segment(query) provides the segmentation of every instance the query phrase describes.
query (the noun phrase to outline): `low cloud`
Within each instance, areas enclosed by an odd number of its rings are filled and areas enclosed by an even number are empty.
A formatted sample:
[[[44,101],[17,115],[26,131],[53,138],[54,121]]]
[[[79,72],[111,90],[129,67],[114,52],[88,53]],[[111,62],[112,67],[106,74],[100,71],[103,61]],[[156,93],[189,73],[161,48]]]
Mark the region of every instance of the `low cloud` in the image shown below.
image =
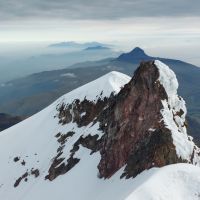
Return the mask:
[[[126,18],[135,17],[155,17],[190,16],[200,16],[199,8],[200,8],[200,0],[167,0],[169,1],[163,0],[103,0],[99,1],[89,0],[27,0],[8,0],[6,1],[0,1],[0,20],[12,20],[28,18],[33,19],[39,18],[38,19],[48,18],[53,19],[68,19],[103,20],[107,19],[110,20]]]

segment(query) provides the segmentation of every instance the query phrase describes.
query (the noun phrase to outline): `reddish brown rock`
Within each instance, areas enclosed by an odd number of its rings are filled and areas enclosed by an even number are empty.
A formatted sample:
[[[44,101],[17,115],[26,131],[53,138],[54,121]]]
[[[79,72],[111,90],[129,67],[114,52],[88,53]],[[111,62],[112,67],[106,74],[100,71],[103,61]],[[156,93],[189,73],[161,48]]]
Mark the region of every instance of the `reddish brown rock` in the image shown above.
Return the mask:
[[[167,99],[167,95],[162,85],[157,81],[159,77],[158,69],[153,62],[141,63],[140,67],[137,69],[132,79],[119,93],[110,104],[108,109],[101,116],[102,119],[106,117],[107,126],[103,129],[106,133],[104,138],[103,145],[100,151],[101,155],[101,160],[98,166],[101,177],[108,178],[112,176],[115,172],[123,166],[126,165],[125,171],[123,175],[127,177],[134,176],[145,169],[155,166],[162,166],[180,161],[177,157],[170,133],[168,129],[164,128],[164,124],[160,122],[162,118],[160,111],[162,107],[161,99]],[[104,124],[106,120],[102,120]]]
[[[80,100],[76,99],[72,104],[68,105],[62,104],[59,108],[58,106],[59,115],[58,113],[59,123],[60,123],[64,125],[65,124],[72,122],[77,123],[78,127],[85,126],[86,126],[91,122],[93,122],[95,118],[99,115],[108,103],[108,98],[104,97],[106,98],[101,99],[100,97],[97,101],[98,102],[89,101],[86,99],[84,99],[81,103]],[[73,112],[73,118],[72,116],[71,112],[72,114]]]

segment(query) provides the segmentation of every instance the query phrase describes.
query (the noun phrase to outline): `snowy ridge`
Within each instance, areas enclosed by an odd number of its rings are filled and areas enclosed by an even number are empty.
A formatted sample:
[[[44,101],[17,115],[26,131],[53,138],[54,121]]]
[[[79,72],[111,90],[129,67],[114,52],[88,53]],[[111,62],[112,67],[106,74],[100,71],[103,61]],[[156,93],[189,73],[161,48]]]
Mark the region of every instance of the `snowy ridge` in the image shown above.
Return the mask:
[[[169,130],[171,130],[173,141],[174,144],[176,148],[177,155],[183,159],[193,163],[196,164],[200,165],[200,159],[198,155],[197,154],[200,150],[195,145],[192,140],[192,137],[188,137],[186,128],[185,123],[185,119],[187,111],[186,109],[185,102],[182,97],[181,97],[177,95],[178,83],[175,73],[166,65],[156,59],[155,64],[158,67],[160,76],[159,77],[158,81],[162,84],[167,94],[168,98],[169,99],[162,100],[163,109],[161,111],[162,117],[163,115],[163,120],[166,126]]]
[[[85,99],[95,102],[96,100],[100,98],[109,97],[113,91],[114,94],[117,94],[125,84],[129,82],[131,78],[128,76],[122,73],[114,71],[111,72],[97,79],[78,88],[70,92],[63,96],[57,101],[55,102],[57,103],[60,101],[70,104],[76,99],[78,99],[81,101],[83,101]]]

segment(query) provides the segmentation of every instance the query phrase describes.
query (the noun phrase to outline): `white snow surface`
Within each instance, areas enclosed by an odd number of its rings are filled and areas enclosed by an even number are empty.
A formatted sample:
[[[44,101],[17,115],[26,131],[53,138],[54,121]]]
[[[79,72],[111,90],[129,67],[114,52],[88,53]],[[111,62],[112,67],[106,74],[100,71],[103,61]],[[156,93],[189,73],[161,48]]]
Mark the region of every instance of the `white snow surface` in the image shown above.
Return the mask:
[[[131,78],[128,76],[122,73],[114,71],[111,72],[95,80],[76,89],[68,93],[58,100],[59,101],[61,100],[65,102],[70,104],[71,103],[76,99],[78,99],[81,101],[83,101],[85,97],[88,100],[96,102],[98,99],[99,98],[109,97],[112,92],[115,94],[117,94],[125,84],[129,82]]]
[[[183,159],[198,165],[200,165],[200,159],[198,155],[200,151],[200,149],[197,148],[192,140],[192,137],[188,137],[187,132],[185,125],[185,117],[187,112],[185,104],[185,102],[182,97],[181,97],[177,95],[178,83],[175,73],[166,65],[160,61],[156,59],[155,64],[159,69],[159,73],[160,75],[158,81],[162,84],[167,94],[168,98],[169,99],[162,100],[163,109],[161,111],[162,117],[163,115],[163,120],[166,126],[169,130],[171,130],[173,141],[174,146],[175,144],[177,155]],[[183,113],[180,117],[177,113],[181,111],[182,109]]]
[[[145,180],[138,186],[135,187],[133,192],[124,200],[200,200],[200,184],[199,186],[200,180],[200,168],[189,164],[174,164],[163,167],[159,169],[158,168],[154,168],[150,170],[144,172],[135,178],[135,182],[142,179]]]
[[[129,81],[130,77],[117,72],[112,72],[63,96],[45,109],[20,123],[0,133],[0,156],[1,160],[0,169],[0,199],[5,200],[52,200],[59,199],[82,200],[170,200],[180,200],[184,199],[191,200],[196,200],[200,198],[200,168],[194,166],[189,164],[178,164],[165,167],[159,169],[155,168],[143,172],[133,179],[119,179],[124,169],[122,168],[109,179],[106,180],[98,178],[98,171],[97,166],[100,160],[100,153],[95,153],[90,156],[90,150],[82,147],[75,153],[75,157],[81,159],[79,163],[64,175],[58,176],[54,181],[44,180],[52,161],[51,159],[57,154],[57,149],[59,145],[55,136],[58,132],[65,133],[72,131],[77,133],[68,139],[65,146],[63,153],[67,160],[70,154],[70,151],[74,143],[81,135],[86,136],[89,134],[103,134],[98,130],[99,126],[98,123],[79,128],[75,123],[70,123],[63,126],[58,123],[59,119],[54,117],[57,113],[56,108],[59,103],[71,103],[76,99],[82,100],[85,98],[92,101],[96,101],[99,97],[109,96],[111,92],[118,93],[121,87]],[[31,168],[39,169],[40,175],[36,178],[31,175],[28,176],[28,182],[22,180],[18,187],[14,188],[15,181],[28,170],[29,175]],[[19,162],[14,162],[13,159],[17,156],[21,157]],[[26,163],[24,167],[21,163],[24,160]]]
[[[173,96],[177,94],[178,84],[178,83],[175,73],[165,64],[158,60],[155,60],[155,64],[159,70],[159,75],[160,73],[159,79],[160,83],[164,86],[165,90],[168,95],[168,97]]]

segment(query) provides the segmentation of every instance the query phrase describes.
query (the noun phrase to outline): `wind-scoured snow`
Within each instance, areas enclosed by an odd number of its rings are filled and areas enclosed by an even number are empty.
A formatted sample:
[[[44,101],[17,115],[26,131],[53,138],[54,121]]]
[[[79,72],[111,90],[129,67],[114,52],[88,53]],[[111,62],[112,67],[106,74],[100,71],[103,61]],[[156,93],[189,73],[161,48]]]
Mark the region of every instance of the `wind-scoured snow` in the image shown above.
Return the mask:
[[[162,117],[163,115],[163,120],[167,128],[171,130],[174,146],[175,144],[177,155],[181,158],[194,163],[200,165],[200,160],[198,155],[197,157],[197,154],[200,150],[197,148],[193,142],[191,136],[190,138],[188,137],[186,128],[185,123],[185,117],[187,112],[185,104],[185,102],[182,97],[181,97],[177,95],[178,83],[175,73],[166,65],[160,61],[156,59],[155,64],[159,70],[160,75],[158,79],[158,80],[162,86],[163,85],[168,97],[168,99],[162,100],[163,109],[161,111]]]
[[[94,102],[99,98],[109,97],[113,91],[114,94],[117,94],[125,84],[129,82],[131,78],[128,76],[122,73],[114,71],[111,72],[97,79],[96,80],[82,86],[68,93],[58,100],[66,101],[65,102],[70,104],[71,103],[76,99],[78,99],[82,102],[85,98],[90,101],[94,101]]]
[[[154,64],[156,65],[159,70],[159,75],[160,73],[159,80],[161,84],[162,84],[165,89],[166,92],[169,98],[171,96],[177,95],[178,83],[175,73],[165,64],[158,60],[155,60]]]

